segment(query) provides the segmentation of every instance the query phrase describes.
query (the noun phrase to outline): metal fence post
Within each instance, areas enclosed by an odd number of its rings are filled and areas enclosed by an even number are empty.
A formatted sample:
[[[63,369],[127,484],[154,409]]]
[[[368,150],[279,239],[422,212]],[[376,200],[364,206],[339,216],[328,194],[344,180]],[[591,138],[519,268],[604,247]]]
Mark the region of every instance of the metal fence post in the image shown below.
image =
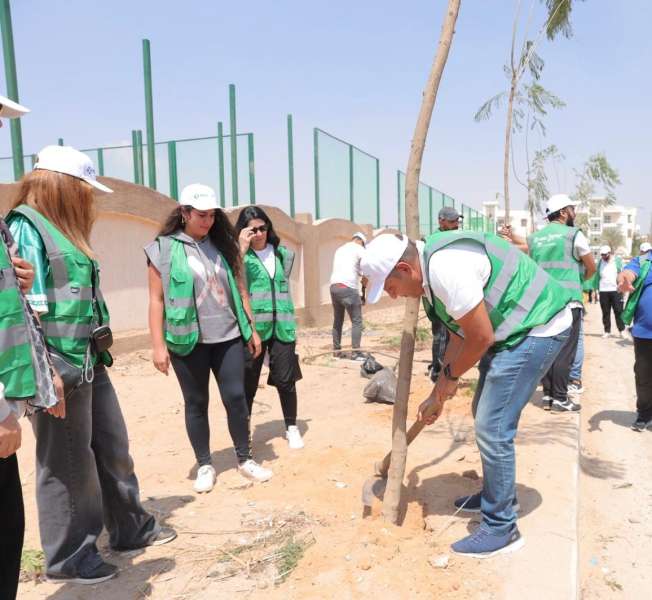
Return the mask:
[[[289,205],[290,215],[293,219],[295,215],[295,200],[294,177],[294,162],[293,139],[293,127],[292,114],[287,114],[287,132],[288,154],[288,165],[289,187]]]
[[[234,84],[229,84],[229,105],[230,127],[230,139],[231,161],[231,177],[232,199],[232,205],[235,206],[239,205],[238,196],[238,179],[237,156],[237,142],[236,111],[236,92]]]
[[[31,165],[33,171],[35,165],[37,161],[37,156],[36,154],[32,154],[31,157]]]
[[[248,141],[248,160],[249,182],[249,188],[250,204],[256,204],[255,191],[255,170],[254,147],[254,136],[252,132],[247,135]]]
[[[398,225],[398,230],[402,232],[401,225],[401,183],[400,181],[401,173],[399,169],[397,172],[397,203]]]
[[[429,194],[429,229],[428,234],[431,234],[433,231],[433,193],[432,195],[433,190],[432,187],[428,186]]]
[[[100,176],[104,176],[104,159],[103,148],[98,148],[97,150],[98,164],[98,173]]]
[[[156,179],[155,145],[152,84],[151,62],[150,41],[147,39],[142,39],[145,98],[146,122],[147,152],[148,158],[148,177],[149,187],[153,189],[157,188]]]
[[[132,147],[133,169],[134,176],[133,179],[135,184],[140,184],[139,170],[138,151],[138,139],[136,130],[132,130]]]
[[[314,175],[315,197],[315,219],[320,219],[320,210],[319,187],[319,160],[318,137],[318,129],[314,127],[313,136],[313,145],[314,167]]]
[[[176,145],[176,141],[169,141],[167,145],[168,151],[168,163],[169,177],[170,197],[178,201],[178,185],[177,168]]]
[[[353,146],[349,144],[349,206],[350,220],[354,223],[354,171],[353,173],[354,165]]]
[[[223,123],[220,121],[218,125],[217,141],[218,145],[218,163],[219,185],[220,206],[223,208],[226,206],[225,201],[225,183],[224,160],[224,151],[223,128]]]
[[[380,229],[380,221],[381,223],[380,216],[381,211],[380,198],[380,176],[379,159],[376,159],[376,227]]]
[[[64,142],[63,138],[59,137],[61,138],[58,138],[58,145],[60,146],[64,146]]]
[[[144,161],[143,148],[143,139],[142,130],[137,130],[138,160],[140,184],[144,186],[145,184]]]
[[[0,27],[2,38],[7,94],[8,98],[19,103],[13,36],[11,18],[10,4],[9,0],[0,0]],[[15,181],[19,180],[24,174],[24,165],[22,141],[22,132],[20,119],[10,119],[10,127],[12,151],[14,178]]]

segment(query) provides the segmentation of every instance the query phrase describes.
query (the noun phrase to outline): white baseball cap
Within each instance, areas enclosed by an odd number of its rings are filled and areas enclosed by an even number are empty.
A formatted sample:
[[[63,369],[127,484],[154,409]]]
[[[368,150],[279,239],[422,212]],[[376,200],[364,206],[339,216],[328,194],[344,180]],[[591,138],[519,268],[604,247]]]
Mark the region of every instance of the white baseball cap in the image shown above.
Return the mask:
[[[393,234],[381,234],[372,240],[366,247],[366,251],[360,265],[362,273],[368,280],[366,303],[375,304],[382,296],[385,280],[394,268],[405,251],[408,244],[408,238],[404,235],[402,239]]]
[[[29,109],[15,102],[4,96],[0,96],[0,117],[11,118],[16,118],[20,117],[25,114],[30,112]]]
[[[183,188],[180,195],[179,204],[183,206],[189,206],[202,211],[211,210],[219,208],[214,190],[210,187],[202,184],[191,184]]]
[[[352,239],[358,238],[359,239],[364,243],[362,244],[366,246],[367,242],[367,238],[366,237],[363,233],[358,231],[359,232],[354,233],[352,237]]]
[[[546,217],[547,216],[554,213],[568,206],[577,206],[578,203],[574,201],[566,194],[555,194],[548,199],[546,203],[545,210]]]
[[[88,183],[92,186],[101,191],[111,193],[113,190],[97,181],[95,169],[91,160],[88,156],[70,146],[49,145],[42,149],[38,154],[36,163],[34,169],[42,169],[66,174],[80,179]]]
[[[600,254],[602,255],[611,253],[611,249],[610,246],[606,245],[604,245],[600,247]]]
[[[648,242],[642,242],[640,246],[640,252],[647,252],[651,250],[652,250],[652,244]]]

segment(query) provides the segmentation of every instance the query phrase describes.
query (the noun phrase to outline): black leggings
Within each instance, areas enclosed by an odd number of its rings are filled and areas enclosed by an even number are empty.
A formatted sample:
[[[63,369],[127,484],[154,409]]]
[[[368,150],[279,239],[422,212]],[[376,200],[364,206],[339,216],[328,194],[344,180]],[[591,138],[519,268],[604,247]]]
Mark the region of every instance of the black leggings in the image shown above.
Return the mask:
[[[16,597],[18,584],[24,533],[24,512],[22,490],[16,454],[0,459],[0,599],[12,600]]]
[[[297,396],[295,382],[295,342],[286,343],[272,338],[262,343],[261,353],[255,360],[248,352],[245,371],[245,385],[248,409],[251,415],[254,400],[266,351],[269,349],[270,359],[270,374],[279,395],[286,428],[290,426],[296,425],[297,409]]]
[[[240,464],[251,458],[251,450],[249,432],[249,413],[245,397],[244,382],[244,347],[241,337],[226,342],[211,344],[198,344],[188,356],[181,356],[170,353],[171,363],[178,379],[184,399],[186,429],[199,466],[211,464],[210,447],[209,443],[210,435],[208,414],[209,396],[209,377],[211,370],[216,379],[222,401],[226,410],[228,427],[235,449],[237,459]]]

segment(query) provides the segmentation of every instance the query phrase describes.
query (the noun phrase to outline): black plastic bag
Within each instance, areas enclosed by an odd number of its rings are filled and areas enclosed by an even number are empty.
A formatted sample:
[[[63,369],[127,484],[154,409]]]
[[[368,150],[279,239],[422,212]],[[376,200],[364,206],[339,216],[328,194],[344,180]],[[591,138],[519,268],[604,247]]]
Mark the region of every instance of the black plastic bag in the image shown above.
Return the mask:
[[[384,367],[369,353],[367,357],[361,366],[361,376],[367,378],[371,379],[377,372],[381,371]]]

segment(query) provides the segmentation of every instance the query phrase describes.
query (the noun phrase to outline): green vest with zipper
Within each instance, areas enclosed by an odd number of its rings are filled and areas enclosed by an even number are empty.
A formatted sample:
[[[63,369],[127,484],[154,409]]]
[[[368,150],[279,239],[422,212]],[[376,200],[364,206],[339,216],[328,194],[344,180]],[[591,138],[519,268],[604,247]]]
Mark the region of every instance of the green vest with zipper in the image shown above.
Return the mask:
[[[294,308],[289,288],[289,279],[294,260],[294,253],[286,248],[279,245],[275,252],[275,271],[273,279],[254,250],[250,248],[245,255],[244,259],[251,305],[256,329],[262,341],[267,341],[273,337],[282,342],[292,342],[296,340],[296,328]]]
[[[645,282],[650,270],[652,263],[649,252],[646,256],[641,256],[639,260],[640,268],[639,274],[633,285],[634,291],[630,293],[628,300],[621,316],[622,320],[626,325],[630,325],[634,318],[642,292],[645,286]]]
[[[20,297],[19,285],[5,244],[0,241],[0,302],[1,308],[0,313],[0,381],[4,386],[7,399],[23,399],[33,397],[36,391],[35,375],[32,357],[32,351],[27,328],[26,317]]]
[[[48,303],[48,312],[39,316],[47,344],[78,368],[84,368],[89,351],[91,332],[100,325],[109,325],[109,314],[100,289],[99,267],[97,262],[87,256],[72,243],[62,232],[39,212],[26,205],[21,205],[10,213],[7,219],[9,223],[16,213],[26,217],[38,232],[43,242],[49,263],[49,267],[46,279],[46,292]],[[99,358],[107,367],[113,363],[109,353],[104,352]],[[98,357],[91,357],[95,361]]]
[[[445,306],[434,294],[429,279],[429,261],[433,254],[457,241],[472,241],[482,246],[488,257],[491,265],[491,273],[483,291],[485,305],[494,331],[495,342],[491,350],[499,351],[516,346],[536,327],[547,323],[561,311],[572,299],[570,293],[538,266],[531,258],[496,235],[466,231],[435,232],[426,239],[424,254],[426,269],[425,278],[430,288],[433,305],[424,298],[424,306],[429,319],[439,318],[449,330],[462,335],[460,327],[446,311]]]
[[[577,228],[554,222],[549,224],[539,231],[529,236],[528,241],[529,252],[532,259],[545,271],[571,293],[573,300],[583,303],[582,287],[582,281],[584,269],[582,262],[575,258],[573,252],[575,240],[581,230]]]
[[[164,295],[164,317],[166,345],[171,352],[183,356],[190,354],[199,340],[199,325],[194,290],[194,278],[187,259],[184,242],[170,236],[159,236],[161,276]],[[226,260],[220,254],[223,268],[226,272],[235,310],[235,316],[245,344],[251,339],[252,333],[250,322],[245,312],[233,272]]]

